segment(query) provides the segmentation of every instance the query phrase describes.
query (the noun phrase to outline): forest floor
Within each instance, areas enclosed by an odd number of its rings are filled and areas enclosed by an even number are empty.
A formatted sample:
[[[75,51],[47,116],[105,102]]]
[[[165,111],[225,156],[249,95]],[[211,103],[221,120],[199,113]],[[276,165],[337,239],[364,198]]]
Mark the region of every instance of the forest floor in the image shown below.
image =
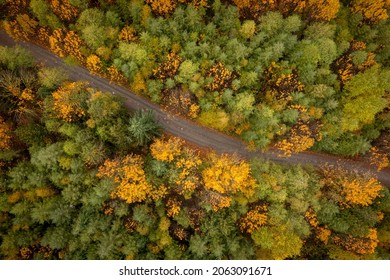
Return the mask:
[[[243,141],[203,126],[179,116],[174,115],[166,111],[159,106],[123,87],[115,84],[106,79],[90,73],[84,67],[67,65],[63,60],[48,50],[29,42],[16,42],[5,33],[4,31],[0,30],[0,45],[7,46],[13,46],[17,44],[30,50],[38,61],[49,67],[60,67],[65,69],[69,74],[69,78],[74,81],[81,80],[89,82],[92,87],[118,95],[122,97],[126,107],[132,111],[143,109],[149,109],[154,111],[155,115],[165,132],[171,135],[177,136],[194,145],[199,147],[203,150],[208,149],[212,152],[233,154],[248,159],[255,157],[266,159],[282,164],[309,165],[320,168],[324,166],[329,166],[340,167],[361,174],[368,174],[378,179],[385,187],[390,187],[390,168],[383,169],[379,172],[364,159],[352,159],[325,154],[316,152],[302,152],[288,157],[284,157],[275,150],[271,149],[264,151],[250,151]]]

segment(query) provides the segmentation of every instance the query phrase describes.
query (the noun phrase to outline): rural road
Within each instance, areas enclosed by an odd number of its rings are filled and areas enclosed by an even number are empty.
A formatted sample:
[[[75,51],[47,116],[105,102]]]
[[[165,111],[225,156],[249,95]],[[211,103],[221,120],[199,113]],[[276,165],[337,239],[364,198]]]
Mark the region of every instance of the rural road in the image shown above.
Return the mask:
[[[386,168],[378,172],[366,162],[343,158],[326,154],[311,152],[304,152],[293,155],[287,158],[278,157],[278,153],[274,151],[261,152],[259,151],[248,151],[244,143],[238,139],[231,137],[210,129],[200,126],[194,122],[185,119],[171,114],[165,111],[159,106],[142,97],[138,96],[126,88],[110,83],[107,79],[91,74],[84,67],[66,65],[63,60],[51,52],[32,43],[26,42],[16,42],[5,33],[4,31],[0,30],[0,45],[7,46],[12,46],[18,44],[30,50],[37,60],[47,66],[64,68],[69,74],[70,80],[82,80],[87,81],[94,87],[102,91],[114,93],[123,97],[126,106],[129,110],[148,109],[153,110],[157,119],[167,133],[180,137],[187,141],[203,148],[208,148],[214,150],[218,153],[227,153],[234,154],[249,159],[255,157],[264,158],[279,163],[299,165],[311,165],[316,167],[320,167],[326,164],[338,166],[360,173],[369,173],[377,178],[385,187],[390,187],[390,168]]]

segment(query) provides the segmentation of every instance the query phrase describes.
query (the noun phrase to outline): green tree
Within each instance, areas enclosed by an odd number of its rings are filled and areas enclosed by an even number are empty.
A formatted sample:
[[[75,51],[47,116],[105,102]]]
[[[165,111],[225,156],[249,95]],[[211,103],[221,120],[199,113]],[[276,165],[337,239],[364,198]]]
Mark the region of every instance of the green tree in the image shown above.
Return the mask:
[[[341,120],[341,128],[345,131],[356,131],[362,128],[362,126],[373,123],[375,119],[375,115],[388,106],[389,100],[385,98],[385,93],[390,90],[390,79],[388,74],[376,66],[363,73],[360,73],[352,77],[352,79],[346,83],[343,93],[343,96],[341,102],[343,106]]]
[[[47,26],[54,30],[61,27],[62,26],[61,22],[58,18],[52,11],[48,2],[43,0],[31,0],[30,4],[30,8],[32,12],[36,17],[39,21],[40,25],[45,26]]]
[[[128,126],[128,130],[135,141],[135,144],[139,146],[143,146],[149,143],[154,137],[159,136],[161,132],[161,128],[155,119],[154,115],[152,111],[146,111],[138,110],[131,118]]]
[[[50,89],[54,89],[56,88],[64,82],[68,80],[68,76],[67,72],[63,69],[59,68],[42,68],[38,73],[39,81],[42,85]]]
[[[10,70],[15,70],[21,68],[30,68],[34,66],[35,66],[35,60],[33,56],[29,51],[24,48],[20,46],[12,47],[13,48],[9,47],[0,46],[0,65],[5,67],[9,69]]]

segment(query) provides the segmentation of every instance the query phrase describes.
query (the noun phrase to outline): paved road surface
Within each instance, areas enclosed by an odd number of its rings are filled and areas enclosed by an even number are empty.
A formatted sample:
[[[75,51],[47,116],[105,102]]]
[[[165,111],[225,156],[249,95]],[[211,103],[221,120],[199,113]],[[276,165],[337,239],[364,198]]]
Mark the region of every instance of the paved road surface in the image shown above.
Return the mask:
[[[370,173],[378,178],[384,186],[390,187],[390,167],[377,172],[366,162],[359,161],[333,156],[326,154],[310,152],[303,152],[292,156],[288,158],[279,158],[276,151],[260,152],[252,152],[247,150],[245,144],[236,138],[230,137],[216,131],[200,126],[195,123],[180,117],[175,116],[165,111],[159,106],[150,102],[142,97],[138,96],[126,88],[110,83],[108,80],[89,73],[85,68],[66,65],[63,60],[47,50],[31,43],[25,42],[17,42],[22,46],[30,50],[39,62],[43,62],[46,66],[55,67],[61,67],[67,70],[71,80],[81,80],[88,81],[92,86],[104,91],[115,93],[123,97],[127,108],[132,111],[140,109],[150,109],[154,111],[157,118],[165,131],[173,135],[178,136],[200,147],[212,149],[219,153],[233,153],[245,158],[260,157],[279,163],[323,166],[326,164],[335,165],[339,165],[349,170],[353,170],[360,173]],[[7,35],[4,31],[0,30],[0,45],[12,46],[17,43]]]

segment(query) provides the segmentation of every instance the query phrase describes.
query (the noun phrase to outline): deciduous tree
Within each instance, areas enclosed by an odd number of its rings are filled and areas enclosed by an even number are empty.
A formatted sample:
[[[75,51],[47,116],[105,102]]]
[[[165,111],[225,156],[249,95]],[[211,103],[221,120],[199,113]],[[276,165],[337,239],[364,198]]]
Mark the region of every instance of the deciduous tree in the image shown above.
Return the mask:
[[[116,188],[112,191],[111,196],[114,198],[118,198],[123,200],[127,203],[143,202],[152,193],[152,186],[147,182],[143,168],[143,161],[141,157],[137,155],[128,155],[124,157],[112,160],[106,160],[104,164],[100,167],[97,176],[100,178],[111,178],[116,184]]]
[[[360,13],[362,14],[365,21],[372,24],[385,20],[388,18],[387,9],[388,9],[390,5],[389,1],[385,0],[354,0],[350,2],[351,11],[354,13]]]

